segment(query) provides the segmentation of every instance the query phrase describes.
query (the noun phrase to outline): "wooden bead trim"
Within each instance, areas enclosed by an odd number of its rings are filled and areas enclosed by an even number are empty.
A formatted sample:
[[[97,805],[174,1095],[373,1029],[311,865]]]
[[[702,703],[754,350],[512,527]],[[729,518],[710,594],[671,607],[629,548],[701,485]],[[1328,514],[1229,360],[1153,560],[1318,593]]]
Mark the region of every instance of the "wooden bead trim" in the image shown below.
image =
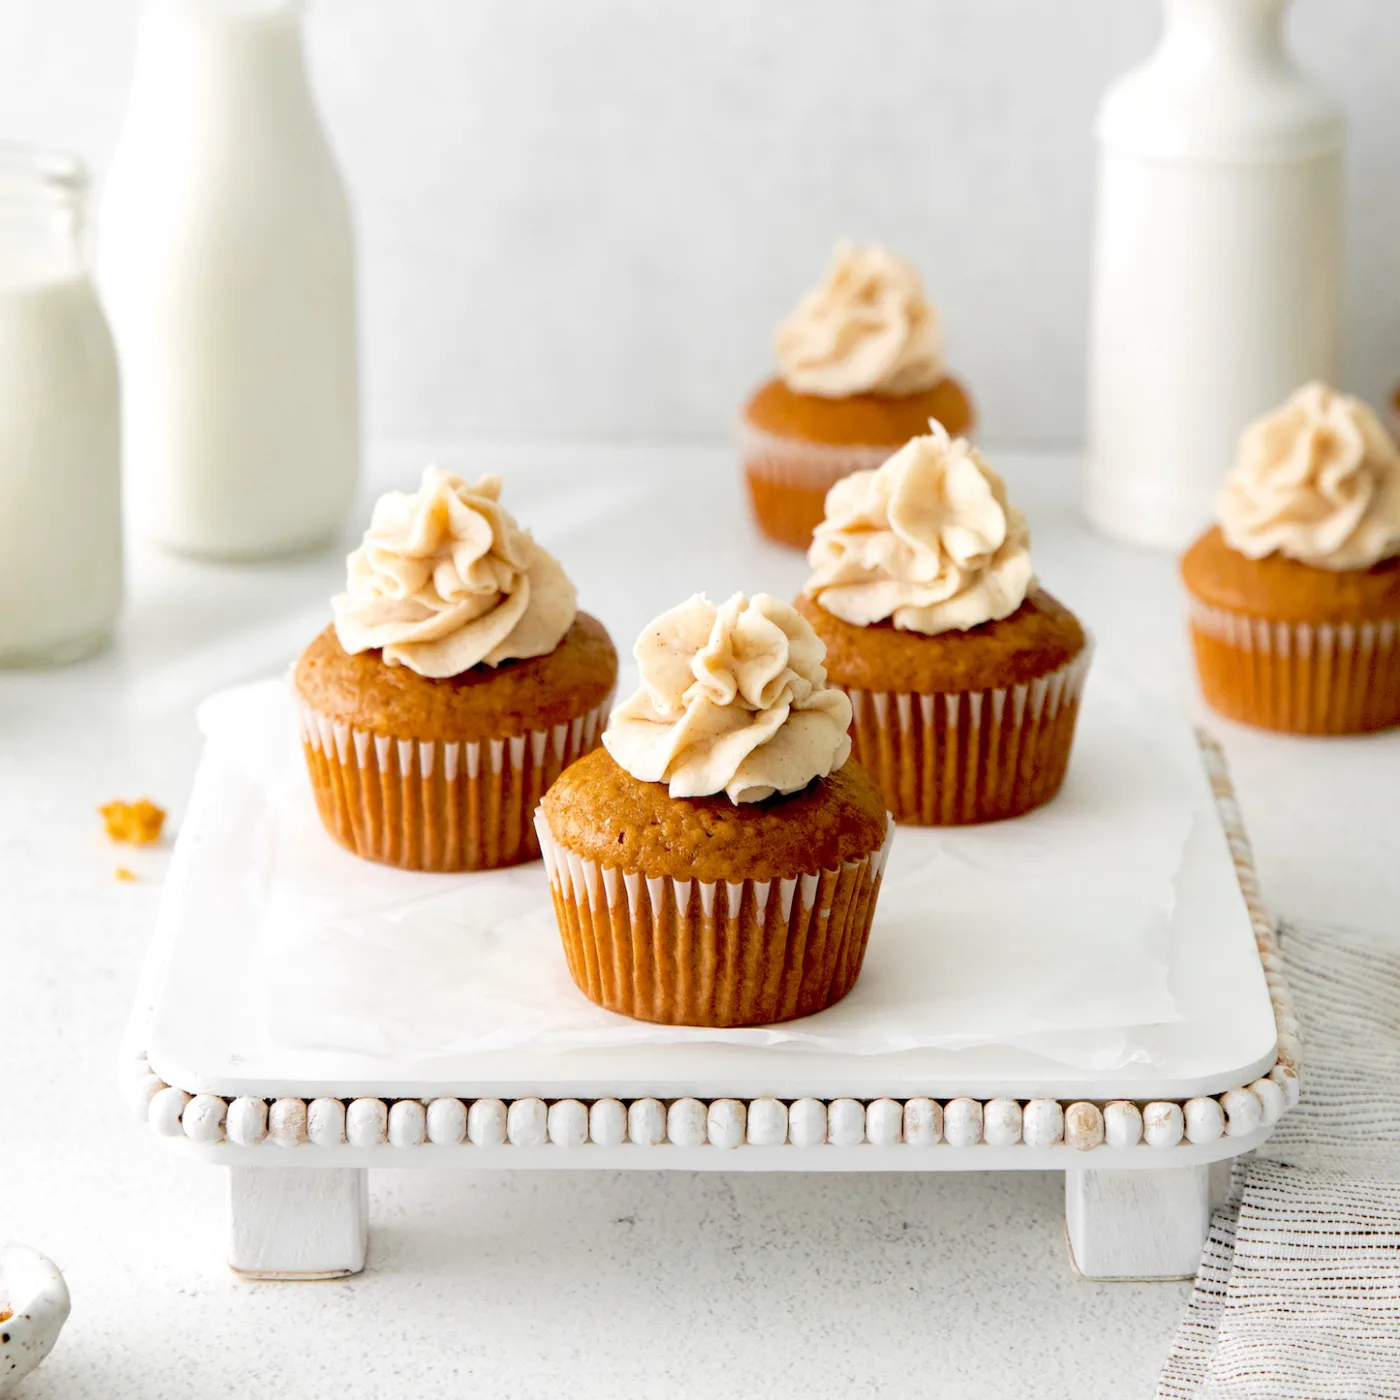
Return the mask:
[[[717,1099],[633,1100],[455,1099],[408,1100],[256,1099],[195,1095],[162,1084],[145,1105],[144,1115],[155,1133],[205,1144],[227,1141],[239,1146],[316,1147],[552,1147],[570,1149],[598,1146],[765,1147],[1008,1147],[1061,1148],[1081,1154],[1103,1146],[1165,1148],[1247,1135],[1273,1123],[1294,1097],[1296,1077],[1277,1066],[1268,1077],[1217,1096],[1148,1103],[955,1098],[941,1103],[930,1099]]]

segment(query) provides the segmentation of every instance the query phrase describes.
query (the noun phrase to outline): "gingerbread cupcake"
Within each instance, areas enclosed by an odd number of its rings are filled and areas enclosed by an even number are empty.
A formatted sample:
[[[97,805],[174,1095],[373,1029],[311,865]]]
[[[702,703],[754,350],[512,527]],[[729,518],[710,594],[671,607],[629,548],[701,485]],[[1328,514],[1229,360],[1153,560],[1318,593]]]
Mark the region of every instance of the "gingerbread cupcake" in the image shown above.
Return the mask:
[[[705,1026],[742,1026],[777,1022],[820,1011],[849,993],[861,968],[888,847],[889,824],[881,794],[850,756],[850,702],[825,682],[822,644],[792,606],[771,597],[736,595],[719,607],[698,595],[650,623],[635,646],[642,686],[613,713],[599,750],[567,769],[546,795],[536,819],[569,968],[580,990],[601,1006],[646,1021]]]
[[[473,485],[430,466],[417,493],[392,492],[380,498],[361,546],[348,557],[348,590],[333,600],[335,622],[311,643],[294,667],[294,687],[301,709],[304,753],[326,831],[357,855],[406,869],[468,871],[515,864],[540,854],[531,814],[562,768],[595,748],[616,683],[617,654],[601,622],[576,609],[576,592],[560,566],[500,505],[500,479],[488,476]]]
[[[840,244],[823,283],[806,296],[775,336],[780,375],[763,384],[745,406],[740,431],[740,448],[753,512],[761,531],[780,543],[806,549],[822,516],[826,493],[841,476],[876,467],[933,419],[955,434],[970,431],[974,412],[965,390],[945,372],[937,315],[925,297],[918,273],[908,262],[882,248]]]
[[[808,556],[813,573],[797,605],[826,645],[828,674],[852,698],[854,755],[877,781],[896,820],[917,825],[969,824],[1017,816],[1050,800],[1060,789],[1067,767],[1090,650],[1085,632],[1071,612],[1036,584],[1031,565],[1029,530],[1021,513],[1008,503],[1003,482],[974,449],[933,422],[927,435],[915,438],[878,469],[852,475],[833,486]]]
[[[1207,703],[1227,717],[1271,730],[1332,736],[1400,725],[1400,449],[1366,405],[1316,382],[1297,391],[1282,407],[1247,427],[1217,502],[1218,524],[1199,539],[1182,559],[1182,575],[1190,597],[1191,628],[1200,682]]]

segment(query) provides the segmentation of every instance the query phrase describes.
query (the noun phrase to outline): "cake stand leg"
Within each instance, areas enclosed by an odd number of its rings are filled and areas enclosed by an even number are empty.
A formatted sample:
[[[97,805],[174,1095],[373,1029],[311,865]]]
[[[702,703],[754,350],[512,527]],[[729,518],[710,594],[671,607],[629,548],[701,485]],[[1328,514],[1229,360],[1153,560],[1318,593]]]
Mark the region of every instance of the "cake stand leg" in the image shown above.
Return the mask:
[[[1075,1169],[1066,1172],[1066,1226],[1072,1264],[1084,1277],[1097,1280],[1158,1280],[1191,1278],[1196,1274],[1209,1228],[1212,1208],[1222,1197],[1229,1169],[1229,1162],[1157,1169],[1115,1170]]]
[[[231,1167],[230,1172],[230,1267],[245,1278],[271,1280],[310,1280],[335,1278],[360,1272],[365,1265],[368,1211],[367,1170],[362,1168]]]

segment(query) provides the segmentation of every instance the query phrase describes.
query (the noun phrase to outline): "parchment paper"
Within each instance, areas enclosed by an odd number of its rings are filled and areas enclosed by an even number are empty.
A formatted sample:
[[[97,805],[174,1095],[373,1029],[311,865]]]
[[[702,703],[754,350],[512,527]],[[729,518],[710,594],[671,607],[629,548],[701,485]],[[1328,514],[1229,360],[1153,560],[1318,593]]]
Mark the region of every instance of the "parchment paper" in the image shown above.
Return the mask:
[[[258,970],[248,985],[245,1025],[265,1046],[428,1058],[467,1051],[519,1047],[565,1051],[594,1046],[703,1041],[812,1047],[860,1054],[993,1043],[1017,1045],[1083,1068],[1108,1069],[1149,1057],[1135,1043],[1131,1028],[1179,1019],[1167,982],[1175,882],[1192,821],[1211,819],[1194,743],[1181,720],[1165,720],[1125,687],[1100,674],[1090,678],[1069,778],[1059,798],[1044,810],[1010,822],[964,829],[898,829],[862,975],[846,1001],[816,1016],[768,1028],[721,1030],[652,1026],[597,1009],[572,985],[561,950],[542,864],[454,877],[401,872],[362,861],[341,850],[321,829],[305,774],[286,682],[264,682],[214,696],[201,710],[201,726],[232,771],[256,783],[262,797],[252,870]]]

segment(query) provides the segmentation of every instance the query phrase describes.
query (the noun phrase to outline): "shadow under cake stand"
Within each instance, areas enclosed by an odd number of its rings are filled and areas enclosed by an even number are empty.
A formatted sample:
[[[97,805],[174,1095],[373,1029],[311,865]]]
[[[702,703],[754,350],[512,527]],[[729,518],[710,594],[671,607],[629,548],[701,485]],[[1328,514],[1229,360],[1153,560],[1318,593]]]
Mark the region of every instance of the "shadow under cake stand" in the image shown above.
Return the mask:
[[[1192,999],[1183,1021],[1149,1028],[1152,1063],[1099,1072],[1068,1067],[1010,1047],[865,1055],[718,1044],[647,1045],[556,1054],[519,1049],[401,1062],[325,1053],[282,1064],[235,1053],[238,1010],[228,966],[245,952],[228,936],[228,909],[198,929],[165,918],[157,932],[132,1024],[127,1084],[138,1113],[161,1138],[198,1160],[230,1169],[231,1268],[252,1279],[318,1279],[357,1273],[366,1263],[368,1170],[394,1168],[781,1171],[1065,1171],[1067,1235],[1074,1266],[1093,1279],[1193,1276],[1230,1160],[1258,1146],[1298,1096],[1298,1048],[1272,922],[1259,900],[1251,853],[1219,747],[1203,734],[1200,745],[1219,821],[1184,866],[1177,897],[1191,904],[1187,932]],[[197,778],[181,843],[198,831],[201,781]]]

